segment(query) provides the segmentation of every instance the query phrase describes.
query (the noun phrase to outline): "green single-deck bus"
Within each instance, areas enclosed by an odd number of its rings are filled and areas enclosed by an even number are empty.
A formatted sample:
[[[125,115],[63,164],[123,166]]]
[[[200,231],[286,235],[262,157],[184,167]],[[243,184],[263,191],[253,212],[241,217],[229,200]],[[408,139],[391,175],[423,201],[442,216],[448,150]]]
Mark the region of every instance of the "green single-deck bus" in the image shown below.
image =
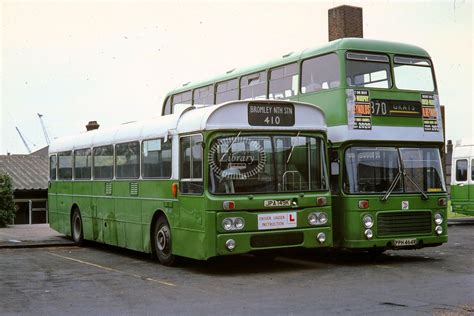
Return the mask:
[[[162,264],[171,265],[177,256],[201,259],[222,255],[259,252],[267,256],[272,249],[292,247],[332,247],[332,220],[326,140],[327,127],[323,111],[308,103],[274,101],[237,101],[211,106],[176,106],[174,114],[144,121],[128,123],[112,129],[100,129],[55,140],[50,146],[49,220],[52,228],[73,238],[77,244],[89,240],[154,254]]]
[[[456,143],[453,150],[452,159],[451,188],[451,203],[452,211],[456,213],[474,216],[474,145],[471,140],[464,139]]]
[[[257,66],[241,69],[233,69],[220,76],[196,83],[187,83],[170,92],[165,99],[162,110],[163,115],[173,113],[175,104],[202,104],[217,103],[232,100],[263,99],[284,99],[307,102],[321,107],[325,112],[328,125],[328,138],[332,144],[330,149],[332,202],[334,223],[334,243],[336,247],[367,250],[378,253],[388,249],[408,249],[439,245],[447,241],[447,196],[441,162],[441,149],[444,143],[442,118],[432,59],[424,49],[412,45],[356,38],[347,38],[333,41],[319,48],[289,53],[273,61]]]

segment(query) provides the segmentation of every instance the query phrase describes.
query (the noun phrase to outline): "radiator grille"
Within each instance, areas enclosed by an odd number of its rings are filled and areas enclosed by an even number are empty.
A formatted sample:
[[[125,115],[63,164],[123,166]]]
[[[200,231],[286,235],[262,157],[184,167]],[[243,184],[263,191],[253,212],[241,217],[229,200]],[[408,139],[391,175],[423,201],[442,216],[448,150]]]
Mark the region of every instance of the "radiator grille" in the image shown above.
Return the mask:
[[[256,235],[251,236],[251,246],[255,248],[270,247],[282,246],[297,245],[302,244],[304,240],[304,234],[300,232],[289,232],[285,233],[270,234]]]
[[[378,236],[402,235],[415,234],[430,234],[432,231],[432,223],[431,212],[408,212],[383,213],[377,215],[377,228]]]

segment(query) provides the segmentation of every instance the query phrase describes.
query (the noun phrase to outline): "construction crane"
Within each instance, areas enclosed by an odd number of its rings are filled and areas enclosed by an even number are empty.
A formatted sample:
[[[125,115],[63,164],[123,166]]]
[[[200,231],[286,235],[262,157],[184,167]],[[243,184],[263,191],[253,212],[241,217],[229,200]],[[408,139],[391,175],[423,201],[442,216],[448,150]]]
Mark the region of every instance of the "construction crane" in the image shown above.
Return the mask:
[[[38,113],[37,112],[38,118],[39,116],[40,121],[43,131],[44,135],[47,145],[51,144],[50,143],[50,140],[44,123],[42,118],[43,116],[42,114]]]
[[[15,127],[22,141],[28,152],[29,153],[31,153],[31,150],[25,138],[22,134],[18,128],[19,127]]]

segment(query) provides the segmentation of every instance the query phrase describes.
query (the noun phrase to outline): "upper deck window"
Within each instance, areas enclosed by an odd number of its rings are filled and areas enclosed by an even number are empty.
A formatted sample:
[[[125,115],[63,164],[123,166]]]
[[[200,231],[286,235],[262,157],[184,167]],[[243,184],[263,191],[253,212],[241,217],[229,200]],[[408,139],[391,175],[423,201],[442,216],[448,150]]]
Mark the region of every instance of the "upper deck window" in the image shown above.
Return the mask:
[[[267,77],[266,72],[263,71],[258,73],[248,75],[241,78],[241,100],[254,99],[262,99],[266,98],[267,92]]]
[[[434,91],[434,82],[431,63],[429,59],[422,58],[395,56],[394,59],[394,73],[396,86],[400,89],[426,91]]]
[[[282,67],[276,68],[270,70],[269,93],[269,99],[283,99],[291,97],[297,95],[298,87],[298,70],[297,63],[293,63]]]
[[[173,96],[172,101],[171,112],[174,113],[174,106],[177,104],[191,104],[192,102],[192,95],[191,91],[187,91],[180,93]]]
[[[171,109],[171,96],[170,96],[166,98],[166,102],[165,102],[163,111],[163,115],[167,115],[172,114]]]
[[[233,79],[231,80],[230,80],[218,83],[216,87],[216,104],[217,104],[229,101],[237,100],[239,99],[238,80],[239,79]]]
[[[346,55],[346,79],[348,86],[357,87],[391,88],[392,84],[390,72],[390,65],[388,56],[384,55],[349,52]]]
[[[340,73],[339,60],[337,55],[333,53],[316,57],[302,61],[301,85],[301,93],[308,93],[326,89],[339,87],[340,83]]]
[[[204,87],[195,89],[193,93],[193,104],[198,104],[207,105],[214,104],[214,87],[213,85],[209,85]]]

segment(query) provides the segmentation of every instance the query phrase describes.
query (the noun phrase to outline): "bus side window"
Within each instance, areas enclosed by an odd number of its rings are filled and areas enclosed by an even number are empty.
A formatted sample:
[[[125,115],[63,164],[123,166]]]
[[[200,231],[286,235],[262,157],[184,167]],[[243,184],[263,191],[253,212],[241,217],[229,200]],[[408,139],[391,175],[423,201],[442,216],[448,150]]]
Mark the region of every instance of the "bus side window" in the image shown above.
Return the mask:
[[[93,149],[93,175],[94,179],[113,179],[113,145],[108,145],[106,146],[97,147]]]
[[[203,158],[202,135],[183,136],[180,140],[180,189],[183,194],[203,194]]]
[[[129,143],[116,144],[115,150],[116,156],[115,155],[116,169],[116,178],[127,179],[137,179],[139,176],[139,159],[140,147],[138,142],[129,142]]]
[[[163,142],[165,141],[162,139],[143,140],[142,147],[142,178],[171,178],[171,141]]]
[[[267,92],[267,76],[265,71],[260,72],[244,76],[241,79],[241,93],[240,100],[255,99],[262,99],[266,98]]]
[[[175,95],[172,97],[171,108],[171,113],[174,113],[174,106],[177,104],[192,104],[192,92],[190,91],[186,91]]]
[[[340,83],[339,66],[339,60],[337,55],[333,53],[330,54],[316,57],[310,59],[304,60],[302,64],[301,85],[301,92],[306,93],[315,92],[320,90],[339,87]]]
[[[51,181],[56,180],[57,162],[57,156],[55,155],[51,155],[50,158],[50,179]]]
[[[71,180],[72,178],[72,153],[73,152],[69,151],[67,152],[63,152],[58,154],[58,179],[61,180]]]
[[[207,86],[195,89],[193,93],[193,104],[207,105],[214,104],[214,86],[212,85],[208,85],[210,86]]]
[[[74,179],[89,180],[91,177],[91,169],[92,165],[91,150],[89,149],[83,149],[79,150],[75,150],[74,153]]]
[[[166,99],[165,105],[164,103],[163,115],[167,115],[172,114],[171,109],[171,96],[168,96]]]
[[[474,182],[474,159],[472,159],[471,162],[471,180],[473,180]]]
[[[229,101],[237,100],[239,99],[238,80],[239,79],[234,79],[226,81],[218,83],[217,82],[216,89],[216,104],[218,104]]]
[[[269,93],[269,99],[282,99],[291,97],[297,95],[298,87],[298,70],[297,63],[293,63],[288,65],[270,70]]]
[[[337,150],[331,150],[329,151],[330,163],[330,187],[332,194],[338,194],[339,192],[338,180],[339,178],[340,172],[339,167],[340,169],[340,161]],[[337,168],[337,170],[333,170],[333,168]]]
[[[459,182],[466,181],[467,181],[467,168],[468,163],[467,159],[456,160],[456,181],[461,181]]]

